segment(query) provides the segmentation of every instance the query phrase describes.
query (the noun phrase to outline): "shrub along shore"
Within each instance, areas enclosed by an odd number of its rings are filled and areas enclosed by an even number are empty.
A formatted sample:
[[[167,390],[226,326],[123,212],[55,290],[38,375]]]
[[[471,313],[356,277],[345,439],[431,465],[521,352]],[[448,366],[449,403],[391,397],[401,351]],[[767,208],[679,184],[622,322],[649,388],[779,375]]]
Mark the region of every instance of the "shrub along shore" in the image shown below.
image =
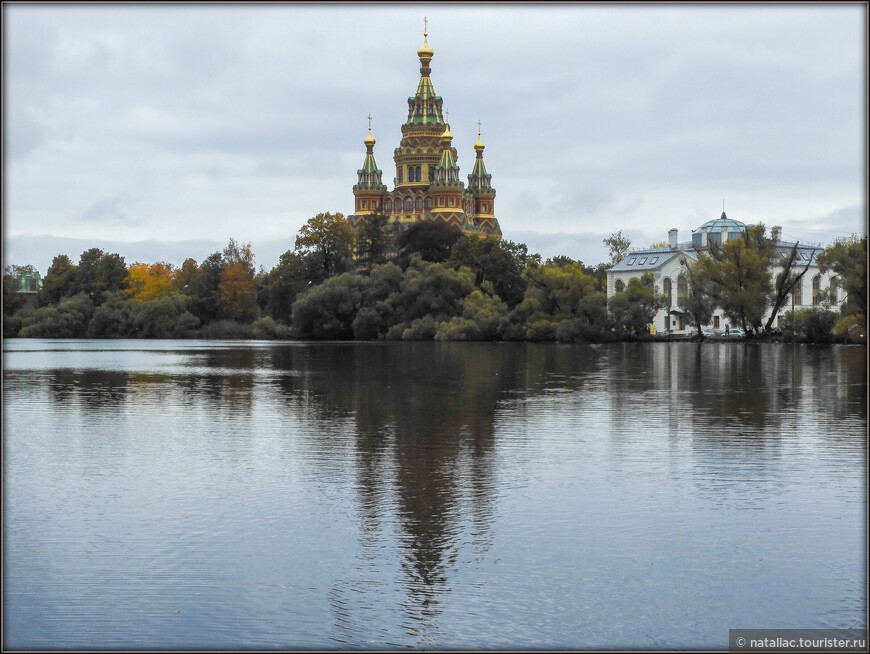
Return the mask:
[[[753,270],[735,270],[728,248],[702,255],[689,269],[690,291],[677,301],[695,327],[694,335],[648,335],[656,311],[668,310],[650,272],[630,281],[624,291],[606,298],[606,271],[626,255],[631,243],[618,232],[605,240],[612,258],[593,267],[561,255],[545,261],[518,242],[466,235],[437,223],[419,223],[401,232],[376,215],[355,235],[341,214],[322,213],[309,220],[297,236],[294,249],[284,252],[275,268],[256,270],[251,246],[233,241],[200,263],[189,258],[179,268],[163,262],[126,264],[123,257],[94,248],[83,253],[76,265],[64,254],[54,258],[34,306],[25,306],[16,286],[22,272],[34,272],[31,266],[7,266],[4,276],[3,337],[64,338],[144,338],[523,341],[589,342],[687,340],[838,342],[865,342],[867,237],[835,241],[819,258],[820,267],[836,271],[847,297],[838,311],[822,296],[814,307],[782,313],[785,325],[780,334],[761,318],[792,284],[799,271],[776,269],[772,245],[761,224],[750,228],[733,246],[756,255],[736,257]],[[709,322],[713,306],[719,306],[746,337],[704,337],[698,327]],[[751,288],[734,280],[753,279]]]

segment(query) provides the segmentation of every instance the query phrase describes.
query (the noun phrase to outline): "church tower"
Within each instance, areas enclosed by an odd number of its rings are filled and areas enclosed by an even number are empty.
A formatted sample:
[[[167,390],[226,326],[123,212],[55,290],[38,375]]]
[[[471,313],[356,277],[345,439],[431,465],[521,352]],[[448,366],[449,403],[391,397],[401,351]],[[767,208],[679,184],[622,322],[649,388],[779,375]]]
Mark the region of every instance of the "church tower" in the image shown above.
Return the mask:
[[[373,149],[376,142],[371,133],[371,116],[369,116],[369,134],[363,141],[366,148],[366,155],[362,169],[358,170],[358,182],[352,187],[355,198],[355,215],[362,220],[367,215],[382,211],[382,200],[388,188],[382,182],[382,171],[378,169],[374,158]]]
[[[373,153],[374,140],[369,126],[369,135],[364,141],[367,151],[363,168],[358,173],[358,182],[353,188],[355,199],[355,213],[349,217],[350,227],[357,228],[366,221],[366,216],[377,212],[386,215],[390,223],[404,229],[417,222],[432,221],[455,226],[467,233],[502,236],[492,203],[496,192],[492,187],[482,159],[483,144],[478,129],[477,157],[467,188],[460,178],[457,149],[452,144],[453,137],[448,122],[449,112],[444,112],[442,98],[436,95],[431,79],[431,61],[435,53],[428,43],[428,23],[424,19],[424,42],[417,52],[420,63],[420,79],[414,95],[408,98],[408,116],[401,128],[402,137],[394,153],[395,175],[391,192],[381,183],[381,172],[375,164]]]

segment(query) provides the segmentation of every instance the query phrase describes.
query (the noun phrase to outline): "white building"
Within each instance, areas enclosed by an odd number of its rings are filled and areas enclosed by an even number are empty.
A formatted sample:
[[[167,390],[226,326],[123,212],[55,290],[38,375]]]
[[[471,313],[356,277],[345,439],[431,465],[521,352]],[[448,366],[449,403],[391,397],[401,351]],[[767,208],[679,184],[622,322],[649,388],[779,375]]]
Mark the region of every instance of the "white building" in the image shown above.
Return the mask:
[[[607,299],[625,288],[631,278],[640,278],[646,271],[653,274],[657,290],[665,296],[663,306],[657,313],[652,324],[658,333],[669,329],[676,333],[688,333],[693,329],[679,304],[679,297],[687,292],[688,286],[685,267],[697,260],[697,251],[709,251],[710,243],[721,244],[740,237],[746,227],[744,223],[728,218],[724,212],[719,219],[709,221],[693,231],[691,241],[678,242],[678,229],[670,229],[667,246],[633,250],[617,264],[607,271]],[[838,308],[843,299],[843,292],[836,277],[829,272],[821,274],[815,257],[825,249],[821,245],[801,244],[797,245],[801,263],[795,262],[795,269],[799,271],[809,262],[809,267],[786,306],[780,309],[776,324],[782,325],[784,311],[809,307],[818,303],[820,290],[829,290]],[[781,240],[781,227],[775,226],[771,230],[780,258],[787,257],[796,243]],[[729,322],[720,309],[715,309],[711,325],[703,326],[721,334],[729,323],[732,328],[740,327]],[[765,323],[770,314],[769,309],[763,321]]]

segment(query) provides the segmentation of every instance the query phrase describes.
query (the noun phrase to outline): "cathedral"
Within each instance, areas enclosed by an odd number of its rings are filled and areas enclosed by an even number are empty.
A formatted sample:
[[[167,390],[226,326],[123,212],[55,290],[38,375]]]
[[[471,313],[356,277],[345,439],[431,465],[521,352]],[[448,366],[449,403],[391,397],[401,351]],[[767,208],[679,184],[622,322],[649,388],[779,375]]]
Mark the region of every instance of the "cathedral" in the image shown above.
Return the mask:
[[[494,209],[495,190],[491,184],[491,175],[487,174],[483,158],[484,145],[480,138],[480,124],[478,120],[478,139],[474,146],[476,157],[467,185],[460,179],[456,148],[452,144],[448,112],[442,112],[442,98],[436,95],[430,77],[430,62],[435,52],[427,43],[428,32],[424,29],[424,43],[417,52],[420,62],[420,80],[414,96],[408,99],[408,118],[401,128],[402,138],[393,155],[396,174],[391,192],[382,181],[382,172],[377,166],[374,156],[375,139],[371,136],[371,117],[369,117],[369,134],[364,140],[366,156],[353,189],[355,203],[354,212],[349,218],[350,226],[355,229],[365,224],[368,216],[379,213],[388,217],[389,223],[404,229],[417,222],[432,221],[457,227],[467,234],[502,236]]]

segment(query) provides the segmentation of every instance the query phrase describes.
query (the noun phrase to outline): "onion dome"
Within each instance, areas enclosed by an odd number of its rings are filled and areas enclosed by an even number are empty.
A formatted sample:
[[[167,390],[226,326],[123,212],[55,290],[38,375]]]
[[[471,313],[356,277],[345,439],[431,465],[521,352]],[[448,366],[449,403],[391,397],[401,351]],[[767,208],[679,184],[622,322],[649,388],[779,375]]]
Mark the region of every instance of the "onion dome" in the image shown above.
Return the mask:
[[[418,56],[422,59],[431,59],[434,54],[434,50],[429,46],[426,38],[424,36],[424,43],[421,47],[417,52]]]
[[[418,56],[421,60],[426,58],[426,60],[431,59],[434,54],[434,50],[429,46],[427,41],[428,31],[428,19],[424,16],[424,43],[421,47],[417,52]]]

